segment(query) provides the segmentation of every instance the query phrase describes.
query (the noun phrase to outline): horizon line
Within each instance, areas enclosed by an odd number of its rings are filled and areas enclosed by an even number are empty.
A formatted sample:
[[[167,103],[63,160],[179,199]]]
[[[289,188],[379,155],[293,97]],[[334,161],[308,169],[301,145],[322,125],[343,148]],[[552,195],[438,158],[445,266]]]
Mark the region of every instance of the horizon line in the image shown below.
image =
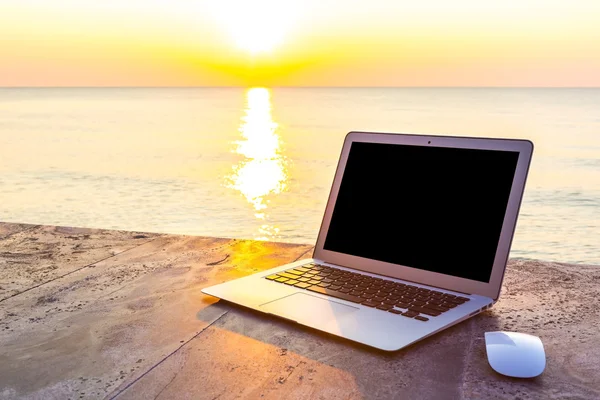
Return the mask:
[[[302,86],[280,85],[255,85],[235,86],[231,85],[211,86],[192,85],[188,86],[169,86],[165,85],[163,86],[0,86],[0,89],[227,89],[270,88],[268,89],[283,88],[306,89],[600,89],[600,86]]]

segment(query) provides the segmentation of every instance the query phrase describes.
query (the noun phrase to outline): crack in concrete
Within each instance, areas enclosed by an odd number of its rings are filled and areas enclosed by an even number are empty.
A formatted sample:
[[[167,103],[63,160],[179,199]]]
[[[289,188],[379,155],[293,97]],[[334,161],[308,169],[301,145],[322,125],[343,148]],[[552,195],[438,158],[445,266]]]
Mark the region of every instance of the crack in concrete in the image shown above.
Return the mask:
[[[93,262],[83,266],[59,276],[53,278],[41,283],[28,288],[4,298],[0,299],[0,303],[4,301],[25,293],[54,281],[61,279],[74,273],[94,265],[101,262],[122,254],[137,248],[153,241],[160,237],[157,237],[145,242],[131,248],[118,253],[116,253],[104,258]]]
[[[169,387],[174,380],[177,376],[181,370],[180,368],[174,375],[170,381],[164,386],[154,398],[154,400],[157,400],[158,398],[163,392],[167,387]]]
[[[205,327],[198,332],[188,340],[183,343],[170,353],[164,357],[133,381],[126,385],[123,389],[119,390],[116,394],[110,397],[109,400],[115,399],[156,368],[172,356],[176,354],[177,352],[194,339],[201,335],[205,331],[218,321],[230,311],[224,311],[221,315],[211,322]],[[169,382],[167,386],[171,383]],[[165,389],[163,388],[161,391]]]
[[[226,254],[224,258],[218,261],[205,264],[208,266],[213,266],[218,265],[222,263],[229,258],[229,254]]]
[[[460,379],[460,385],[458,391],[459,399],[464,399],[464,394],[465,378],[467,374],[467,370],[469,366],[469,360],[471,357],[471,352],[473,345],[475,339],[473,334],[471,333],[465,356],[463,360],[463,370]],[[473,318],[470,318],[469,321],[463,321],[463,323],[468,322],[470,331],[472,333],[474,322]]]

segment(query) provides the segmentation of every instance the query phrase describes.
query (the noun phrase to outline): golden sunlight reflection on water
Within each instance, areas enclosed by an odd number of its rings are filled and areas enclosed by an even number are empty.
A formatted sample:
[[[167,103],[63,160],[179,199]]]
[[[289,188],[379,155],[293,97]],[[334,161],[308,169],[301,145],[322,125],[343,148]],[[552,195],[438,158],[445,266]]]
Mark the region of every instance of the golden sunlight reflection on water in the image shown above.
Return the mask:
[[[272,240],[279,232],[279,228],[268,223],[268,196],[280,193],[285,190],[288,177],[286,167],[286,161],[281,152],[281,139],[278,133],[278,125],[273,119],[271,113],[271,93],[269,89],[263,88],[251,88],[246,91],[246,108],[239,129],[242,139],[234,142],[234,152],[243,156],[245,158],[233,167],[233,173],[226,178],[226,186],[239,191],[253,208],[255,218],[265,221],[258,229],[257,240]]]

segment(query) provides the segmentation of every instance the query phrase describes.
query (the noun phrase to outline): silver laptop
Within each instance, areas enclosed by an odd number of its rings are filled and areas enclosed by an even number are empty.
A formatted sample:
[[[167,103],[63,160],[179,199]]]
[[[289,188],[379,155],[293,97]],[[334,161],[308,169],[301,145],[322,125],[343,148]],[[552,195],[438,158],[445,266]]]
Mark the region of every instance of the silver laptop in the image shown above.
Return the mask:
[[[398,350],[477,314],[493,305],[498,300],[534,145],[528,140],[495,139],[379,133],[351,132],[346,136],[312,258],[299,261],[204,289],[203,293],[379,349],[391,351]]]

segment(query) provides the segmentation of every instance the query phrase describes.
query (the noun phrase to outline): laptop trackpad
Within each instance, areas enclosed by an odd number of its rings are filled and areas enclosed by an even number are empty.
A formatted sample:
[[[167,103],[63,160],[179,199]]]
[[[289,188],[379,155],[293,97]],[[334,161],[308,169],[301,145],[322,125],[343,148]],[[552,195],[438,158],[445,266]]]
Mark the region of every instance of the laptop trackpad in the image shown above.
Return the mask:
[[[355,312],[359,310],[358,308],[339,303],[333,300],[331,301],[307,294],[303,293],[296,293],[286,297],[275,300],[260,306],[261,311],[277,315],[298,322],[314,326],[323,326],[330,322],[338,320],[347,315]]]

